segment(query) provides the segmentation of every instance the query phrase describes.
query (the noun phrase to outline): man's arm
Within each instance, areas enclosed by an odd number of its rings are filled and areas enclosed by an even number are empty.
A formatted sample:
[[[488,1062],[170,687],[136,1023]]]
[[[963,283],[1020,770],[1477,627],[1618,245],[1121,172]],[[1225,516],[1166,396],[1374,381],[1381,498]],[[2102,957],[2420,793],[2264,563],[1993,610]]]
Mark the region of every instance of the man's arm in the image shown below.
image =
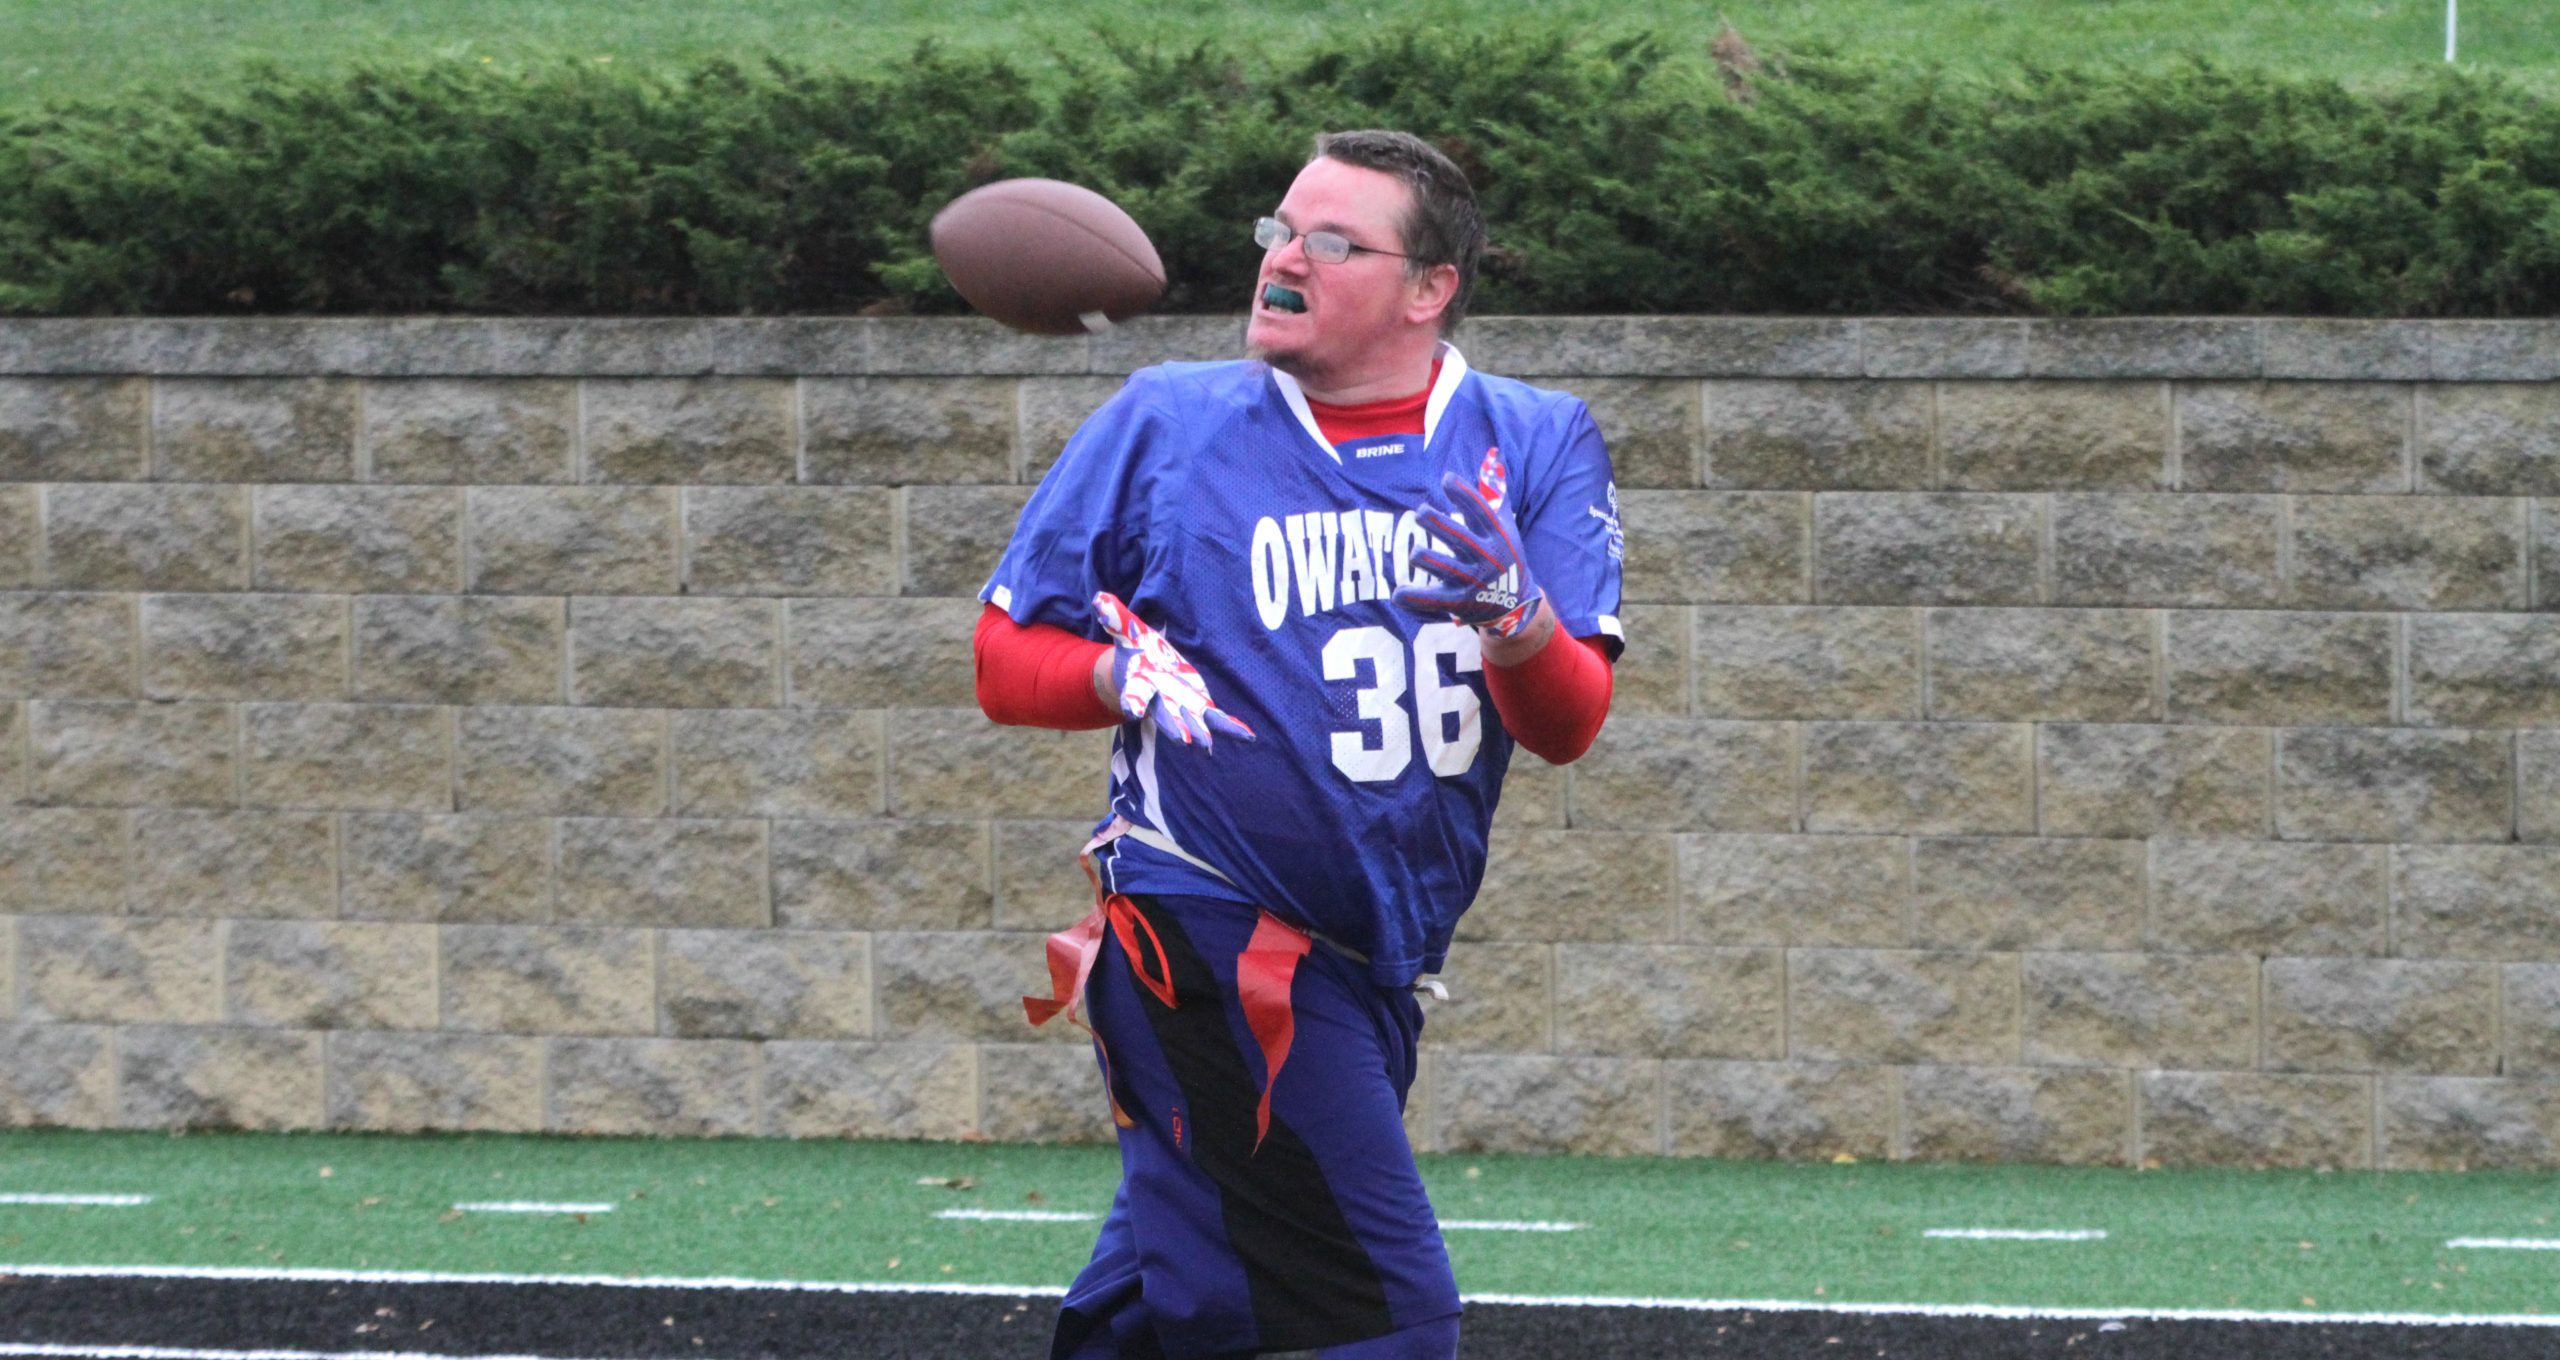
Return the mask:
[[[1488,691],[1506,729],[1518,743],[1553,764],[1569,763],[1587,750],[1605,719],[1613,680],[1605,642],[1576,638],[1576,645],[1555,645],[1558,617],[1529,566],[1509,503],[1507,472],[1497,450],[1489,449],[1473,484],[1453,474],[1444,475],[1440,499],[1420,510],[1421,521],[1438,546],[1415,552],[1411,565],[1423,580],[1400,588],[1393,597],[1399,606],[1474,626],[1482,642]]]
[[[1091,642],[1050,624],[1016,625],[1004,610],[990,603],[982,612],[972,640],[980,708],[996,722],[1068,730],[1100,728],[1145,718],[1172,740],[1211,748],[1216,731],[1250,742],[1256,738],[1251,728],[1216,706],[1194,668],[1161,636],[1110,592],[1096,594],[1093,605],[1113,641]]]
[[[1481,632],[1488,692],[1504,726],[1517,743],[1551,764],[1568,764],[1586,752],[1606,719],[1613,689],[1613,669],[1602,637],[1560,639],[1552,610],[1542,600],[1536,615],[1519,635],[1507,638]]]
[[[1123,720],[1115,701],[1106,699],[1100,679],[1114,649],[1111,644],[1086,640],[1065,629],[1049,624],[1016,625],[1004,610],[990,604],[983,609],[973,637],[977,700],[983,712],[997,723],[1067,730],[1087,730],[1115,726]]]

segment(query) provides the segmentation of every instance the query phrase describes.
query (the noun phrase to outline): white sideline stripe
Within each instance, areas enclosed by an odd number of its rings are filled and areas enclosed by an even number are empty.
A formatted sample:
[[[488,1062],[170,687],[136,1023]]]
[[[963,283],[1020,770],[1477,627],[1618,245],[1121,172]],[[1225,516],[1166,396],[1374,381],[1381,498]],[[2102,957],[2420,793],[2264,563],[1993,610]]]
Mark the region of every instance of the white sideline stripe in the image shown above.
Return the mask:
[[[2457,1249],[2560,1250],[2560,1240],[2540,1239],[2459,1238],[2447,1240],[2446,1247]]]
[[[35,1205],[77,1205],[132,1206],[151,1203],[153,1196],[141,1194],[0,1193],[0,1204]]]
[[[1546,1233],[1559,1233],[1577,1231],[1587,1225],[1573,1222],[1542,1221],[1464,1220],[1441,1220],[1439,1226],[1444,1230],[1471,1230]]]
[[[1938,1239],[2041,1241],[2085,1241],[2106,1239],[2107,1233],[2103,1230],[2047,1230],[1942,1228],[1925,1230],[1924,1237]]]
[[[630,1276],[272,1267],[193,1267],[141,1265],[0,1264],[0,1277],[189,1279],[303,1283],[567,1285],[637,1288],[866,1294],[873,1293],[908,1293],[1034,1297],[1064,1297],[1066,1286],[924,1282],[840,1282],[777,1280],[736,1277]]]
[[[66,1360],[553,1360],[557,1358],[526,1355],[493,1355],[453,1356],[433,1352],[379,1351],[326,1352],[265,1349],[255,1350],[228,1350],[105,1345],[69,1345],[8,1342],[0,1341],[0,1356],[62,1357]]]
[[[933,1217],[946,1220],[1050,1222],[1087,1222],[1096,1220],[1100,1215],[1088,1212],[1019,1210],[996,1210],[956,1208],[938,1211]]]
[[[2202,1321],[2431,1326],[2501,1326],[2560,1328],[2560,1314],[2454,1314],[2067,1307],[1986,1304],[1864,1303],[1769,1299],[1724,1299],[1474,1293],[1461,1295],[1464,1302],[1506,1306],[1645,1308],[1690,1311],[1952,1317],[2003,1320]],[[294,1268],[133,1266],[0,1263],[0,1278],[147,1278],[336,1283],[567,1285],[638,1288],[866,1294],[917,1294],[1014,1297],[1063,1297],[1066,1286],[1002,1284],[798,1281],[721,1277],[556,1275]],[[340,1354],[273,1351],[152,1351],[145,1348],[104,1348],[60,1353],[103,1356],[218,1357],[222,1360],[305,1360]],[[432,1357],[434,1353],[348,1352],[372,1360]],[[0,1354],[47,1354],[16,1343],[0,1342]],[[541,1357],[476,1356],[469,1360],[545,1360]]]
[[[500,1202],[460,1202],[452,1206],[455,1211],[467,1212],[595,1214],[612,1212],[616,1206],[612,1203],[577,1203],[555,1202],[504,1201]]]
[[[1986,1304],[1849,1303],[1776,1300],[1723,1300],[1587,1296],[1546,1296],[1481,1293],[1462,1295],[1464,1302],[1520,1306],[1653,1308],[1695,1311],[1911,1316],[2050,1321],[2210,1321],[2360,1325],[2560,1327],[2560,1314],[2495,1314],[2467,1315],[2206,1309],[2085,1308]]]

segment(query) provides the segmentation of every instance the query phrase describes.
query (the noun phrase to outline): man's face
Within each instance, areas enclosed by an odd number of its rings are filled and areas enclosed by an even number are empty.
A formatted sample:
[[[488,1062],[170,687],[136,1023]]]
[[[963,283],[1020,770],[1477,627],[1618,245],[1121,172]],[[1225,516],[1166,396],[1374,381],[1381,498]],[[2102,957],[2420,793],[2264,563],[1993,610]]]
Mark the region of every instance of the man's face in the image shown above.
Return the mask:
[[[1416,324],[1433,325],[1438,308],[1420,303],[1421,281],[1408,281],[1405,259],[1357,250],[1341,264],[1316,263],[1306,256],[1302,235],[1310,231],[1331,231],[1359,246],[1402,253],[1399,225],[1412,201],[1410,189],[1392,175],[1320,157],[1304,167],[1273,215],[1300,235],[1262,257],[1246,338],[1247,352],[1317,387],[1356,378],[1375,360],[1385,343],[1409,334]],[[1303,312],[1274,306],[1271,291],[1276,286],[1302,298]]]

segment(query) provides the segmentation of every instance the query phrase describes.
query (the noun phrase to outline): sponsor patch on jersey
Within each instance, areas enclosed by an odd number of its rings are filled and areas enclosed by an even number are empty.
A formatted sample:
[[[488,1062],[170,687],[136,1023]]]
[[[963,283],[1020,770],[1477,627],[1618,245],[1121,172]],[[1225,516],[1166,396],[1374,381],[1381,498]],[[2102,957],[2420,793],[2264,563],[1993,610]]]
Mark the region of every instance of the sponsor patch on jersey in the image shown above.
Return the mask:
[[[1607,554],[1612,562],[1623,562],[1625,548],[1625,540],[1619,514],[1618,490],[1612,481],[1606,490],[1607,506],[1605,510],[1596,505],[1589,507],[1588,512],[1592,517],[1601,520],[1607,528]]]

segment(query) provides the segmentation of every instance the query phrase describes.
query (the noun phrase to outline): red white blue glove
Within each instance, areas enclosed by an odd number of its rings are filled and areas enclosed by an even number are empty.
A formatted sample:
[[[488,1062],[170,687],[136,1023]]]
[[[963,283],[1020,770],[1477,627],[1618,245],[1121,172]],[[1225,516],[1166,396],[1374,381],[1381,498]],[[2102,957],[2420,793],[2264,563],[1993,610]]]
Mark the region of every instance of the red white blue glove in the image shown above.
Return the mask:
[[[1248,726],[1215,707],[1197,670],[1155,629],[1143,621],[1114,594],[1102,591],[1093,598],[1093,607],[1114,645],[1110,680],[1122,712],[1132,721],[1150,717],[1162,734],[1190,745],[1196,740],[1204,749],[1213,749],[1213,729],[1251,742],[1256,736]]]
[[[1446,554],[1425,547],[1415,552],[1410,566],[1425,579],[1396,590],[1394,603],[1416,613],[1453,619],[1497,637],[1514,637],[1528,625],[1543,594],[1530,572],[1515,520],[1507,507],[1507,476],[1498,448],[1489,448],[1473,483],[1454,473],[1444,474],[1439,501],[1420,508],[1417,520],[1428,533],[1450,547]]]

